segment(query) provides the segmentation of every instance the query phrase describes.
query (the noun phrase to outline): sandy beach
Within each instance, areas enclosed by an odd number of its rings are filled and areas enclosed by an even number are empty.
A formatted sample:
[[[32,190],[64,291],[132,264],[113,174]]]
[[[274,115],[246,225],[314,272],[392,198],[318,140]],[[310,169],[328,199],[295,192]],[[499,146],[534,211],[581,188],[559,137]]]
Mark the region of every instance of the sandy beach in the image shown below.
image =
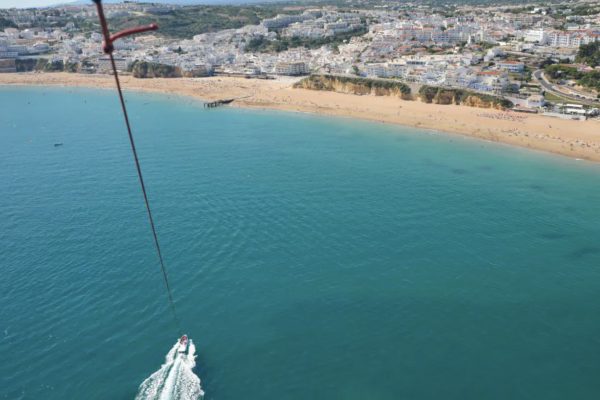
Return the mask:
[[[295,79],[262,80],[224,77],[153,79],[137,79],[130,76],[122,76],[122,84],[125,90],[146,91],[191,96],[204,100],[228,99],[235,98],[234,106],[273,109],[349,117],[428,129],[469,136],[593,161],[600,161],[600,120],[574,121],[543,116],[461,106],[426,104],[419,101],[407,101],[392,97],[364,96],[292,88]],[[88,75],[64,73],[19,73],[13,74],[0,74],[0,85],[25,85],[76,86],[96,88],[114,88],[114,79],[107,75]]]

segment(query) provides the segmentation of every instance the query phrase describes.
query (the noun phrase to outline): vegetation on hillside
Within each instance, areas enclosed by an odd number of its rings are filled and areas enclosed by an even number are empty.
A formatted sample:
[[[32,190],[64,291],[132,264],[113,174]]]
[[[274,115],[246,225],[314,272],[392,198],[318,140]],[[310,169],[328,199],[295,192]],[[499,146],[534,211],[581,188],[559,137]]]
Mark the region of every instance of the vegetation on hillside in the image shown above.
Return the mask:
[[[328,5],[340,7],[345,7],[350,9],[359,7],[365,9],[385,6],[390,7],[390,0],[287,0],[286,3],[295,5],[308,6],[320,6]],[[475,5],[490,5],[496,7],[500,5],[522,5],[524,0],[503,0],[499,2],[496,0],[462,0],[458,1],[454,0],[421,0],[418,4],[422,6],[439,7],[449,8],[466,4]],[[534,0],[527,3],[548,4],[541,0]],[[415,7],[408,3],[410,8]]]
[[[547,78],[553,81],[560,80],[574,80],[580,85],[600,92],[600,71],[596,70],[588,72],[579,71],[575,66],[568,64],[551,64],[553,65],[548,65],[543,69]]]
[[[255,38],[249,41],[245,49],[246,52],[280,52],[285,51],[291,48],[302,47],[310,49],[318,48],[328,44],[335,47],[350,39],[355,36],[361,36],[367,33],[367,29],[364,27],[350,32],[337,34],[329,37],[312,38],[290,37],[283,37],[279,35],[276,40],[269,40],[264,37]]]
[[[148,14],[110,18],[111,29],[115,31],[133,26],[156,22],[160,28],[158,34],[176,38],[190,39],[195,35],[227,29],[236,29],[248,25],[258,25],[262,19],[274,17],[281,10],[281,6],[274,5],[261,6],[188,6],[175,9],[165,14]]]
[[[564,79],[570,79],[575,80],[581,78],[582,72],[578,71],[577,67],[569,64],[553,64],[544,66],[544,71],[547,78],[551,80]]]
[[[534,9],[534,5],[530,5],[528,6],[516,8],[509,8],[504,10],[505,12],[515,14],[527,13],[531,13]]]
[[[16,26],[12,21],[1,16],[0,17],[0,31],[5,29],[6,28],[15,28]]]
[[[586,16],[598,14],[600,11],[600,5],[592,3],[590,4],[580,4],[573,7],[569,5],[568,8],[570,11],[570,15],[577,16]]]
[[[599,92],[598,96],[600,97],[600,71],[596,70],[591,72],[586,73],[577,81],[581,85],[593,89]]]
[[[600,42],[592,42],[592,43],[581,45],[579,49],[576,57],[576,61],[582,63],[586,64],[592,67],[600,66]]]
[[[421,100],[427,103],[465,105],[489,108],[511,108],[514,104],[510,101],[498,96],[483,94],[462,89],[452,89],[425,85],[419,89],[419,96]]]

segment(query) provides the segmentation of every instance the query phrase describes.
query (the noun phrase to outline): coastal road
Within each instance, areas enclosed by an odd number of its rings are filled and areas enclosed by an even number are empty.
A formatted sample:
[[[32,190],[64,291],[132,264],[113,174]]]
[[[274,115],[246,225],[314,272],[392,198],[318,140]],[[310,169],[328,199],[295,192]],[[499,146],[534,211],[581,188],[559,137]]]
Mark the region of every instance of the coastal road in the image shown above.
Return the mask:
[[[586,99],[576,96],[572,94],[568,94],[562,91],[558,90],[557,86],[548,81],[543,74],[543,70],[539,69],[539,70],[534,71],[533,76],[534,80],[536,81],[547,91],[558,96],[575,101],[579,103],[591,106],[599,106],[600,104],[599,102]]]

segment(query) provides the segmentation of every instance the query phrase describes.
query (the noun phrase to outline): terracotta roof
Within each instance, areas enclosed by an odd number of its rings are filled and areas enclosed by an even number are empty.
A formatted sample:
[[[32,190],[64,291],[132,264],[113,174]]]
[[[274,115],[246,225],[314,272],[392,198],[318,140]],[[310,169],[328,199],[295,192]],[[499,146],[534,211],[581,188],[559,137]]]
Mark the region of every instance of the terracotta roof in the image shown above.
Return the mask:
[[[496,76],[501,74],[501,72],[499,71],[482,71],[478,72],[478,75],[491,76]]]

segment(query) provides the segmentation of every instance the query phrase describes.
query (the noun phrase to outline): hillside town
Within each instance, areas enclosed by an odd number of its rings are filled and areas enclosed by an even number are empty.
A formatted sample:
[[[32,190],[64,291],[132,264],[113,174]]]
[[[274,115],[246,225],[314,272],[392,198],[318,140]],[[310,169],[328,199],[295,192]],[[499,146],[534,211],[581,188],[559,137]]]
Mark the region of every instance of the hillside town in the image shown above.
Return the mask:
[[[457,6],[450,12],[416,4],[388,2],[390,4],[362,9],[327,6],[291,10],[263,20],[258,24],[197,34],[187,38],[168,37],[158,32],[116,42],[115,59],[120,72],[140,75],[138,66],[143,64],[146,76],[178,76],[199,77],[217,75],[230,75],[254,78],[268,78],[278,75],[295,76],[325,74],[396,80],[417,88],[423,85],[463,89],[502,96],[524,111],[543,110],[548,113],[585,117],[597,115],[600,96],[598,92],[600,84],[585,86],[569,75],[548,76],[545,66],[567,64],[579,75],[600,76],[600,66],[578,61],[577,54],[582,46],[600,42],[600,6],[592,2],[554,4],[546,6]],[[4,10],[1,19],[6,27],[0,33],[0,72],[51,71],[55,70],[95,74],[109,74],[110,61],[102,52],[102,37],[94,23],[97,13],[92,5],[74,5],[43,9],[14,9]],[[106,5],[108,18],[133,16],[151,18],[171,13],[182,6],[126,2]]]

